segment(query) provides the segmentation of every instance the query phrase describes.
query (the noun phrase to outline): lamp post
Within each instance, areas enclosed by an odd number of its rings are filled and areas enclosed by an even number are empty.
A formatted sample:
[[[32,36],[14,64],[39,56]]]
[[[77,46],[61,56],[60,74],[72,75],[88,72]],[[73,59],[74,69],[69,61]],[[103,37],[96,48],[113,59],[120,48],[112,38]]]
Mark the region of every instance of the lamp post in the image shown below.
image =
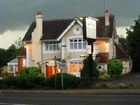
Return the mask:
[[[55,60],[54,62],[55,64],[54,63],[55,75],[55,90],[56,88],[56,55],[54,59]]]
[[[63,57],[62,53],[63,55],[62,51],[65,46],[66,48],[66,45],[61,45],[61,65],[60,63],[61,67],[61,89],[65,88],[64,87],[64,83],[63,74],[63,68],[65,64],[64,65],[63,60],[62,55]]]

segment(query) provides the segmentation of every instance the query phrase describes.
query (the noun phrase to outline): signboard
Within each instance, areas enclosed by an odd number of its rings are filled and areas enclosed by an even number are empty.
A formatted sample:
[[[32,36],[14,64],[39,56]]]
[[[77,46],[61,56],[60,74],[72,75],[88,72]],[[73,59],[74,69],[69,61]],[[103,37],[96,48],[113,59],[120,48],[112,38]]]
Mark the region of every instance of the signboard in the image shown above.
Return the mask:
[[[83,26],[84,25],[83,27],[85,28],[83,29],[85,36],[85,38],[94,39],[96,39],[96,23],[97,19],[90,17],[85,17],[84,22]]]

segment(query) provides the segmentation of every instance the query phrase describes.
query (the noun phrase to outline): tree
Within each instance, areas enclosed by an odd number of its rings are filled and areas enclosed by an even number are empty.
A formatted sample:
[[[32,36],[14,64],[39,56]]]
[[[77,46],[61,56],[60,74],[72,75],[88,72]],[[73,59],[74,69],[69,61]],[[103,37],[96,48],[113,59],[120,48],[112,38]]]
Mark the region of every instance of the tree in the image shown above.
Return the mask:
[[[12,44],[7,50],[3,49],[0,49],[0,69],[8,64],[6,63],[16,58],[23,48],[24,47],[17,48],[15,44]]]
[[[15,40],[14,44],[16,47],[18,49],[22,47],[24,47],[24,45],[20,36],[17,40]]]
[[[99,71],[98,72],[97,65],[96,64],[96,62],[88,56],[86,59],[84,59],[83,64],[84,64],[83,69],[81,70],[81,77],[84,77],[84,78],[91,78],[91,79],[94,78],[94,79],[97,79],[99,77]],[[91,68],[93,69],[91,70]],[[92,66],[92,67],[91,67]],[[91,67],[91,68],[90,67]]]
[[[130,51],[130,56],[132,57],[133,61],[133,71],[140,71],[140,63],[139,65],[140,61],[140,15],[138,19],[134,21],[134,25],[133,25],[128,29],[127,30],[127,34],[128,34],[127,38],[129,53]]]
[[[0,49],[0,71],[1,69],[5,64],[6,66],[7,60],[5,58],[6,54],[6,50],[4,49]]]

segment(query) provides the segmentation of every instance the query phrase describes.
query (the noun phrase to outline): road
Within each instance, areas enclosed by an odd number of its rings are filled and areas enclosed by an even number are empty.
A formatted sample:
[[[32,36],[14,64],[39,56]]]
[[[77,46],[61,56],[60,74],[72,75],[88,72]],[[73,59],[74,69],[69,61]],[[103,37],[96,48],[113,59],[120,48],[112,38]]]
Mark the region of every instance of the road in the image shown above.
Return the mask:
[[[4,93],[0,93],[0,105],[140,105],[140,93],[109,93],[111,94],[107,93],[51,93],[39,92],[35,93],[25,92],[2,92]]]

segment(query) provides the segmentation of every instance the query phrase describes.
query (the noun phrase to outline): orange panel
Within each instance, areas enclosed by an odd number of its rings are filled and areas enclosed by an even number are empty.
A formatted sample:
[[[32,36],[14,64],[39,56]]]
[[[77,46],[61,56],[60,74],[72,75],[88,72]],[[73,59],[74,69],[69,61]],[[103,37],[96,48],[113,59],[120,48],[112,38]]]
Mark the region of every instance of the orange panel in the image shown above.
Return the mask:
[[[57,68],[55,69],[55,67],[54,66],[48,66],[46,65],[46,76],[48,78],[55,74],[55,73],[57,73]],[[55,71],[56,70],[56,71]]]

